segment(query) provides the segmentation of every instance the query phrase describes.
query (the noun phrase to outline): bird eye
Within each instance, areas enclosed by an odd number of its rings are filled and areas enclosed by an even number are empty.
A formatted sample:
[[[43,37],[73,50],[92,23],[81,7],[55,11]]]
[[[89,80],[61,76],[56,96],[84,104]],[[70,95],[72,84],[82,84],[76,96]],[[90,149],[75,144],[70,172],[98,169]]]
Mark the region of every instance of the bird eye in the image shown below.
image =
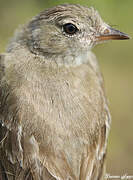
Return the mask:
[[[78,30],[78,29],[75,25],[71,23],[66,23],[68,24],[64,24],[63,27],[63,28],[65,32],[66,33],[70,35],[71,35],[75,34]]]

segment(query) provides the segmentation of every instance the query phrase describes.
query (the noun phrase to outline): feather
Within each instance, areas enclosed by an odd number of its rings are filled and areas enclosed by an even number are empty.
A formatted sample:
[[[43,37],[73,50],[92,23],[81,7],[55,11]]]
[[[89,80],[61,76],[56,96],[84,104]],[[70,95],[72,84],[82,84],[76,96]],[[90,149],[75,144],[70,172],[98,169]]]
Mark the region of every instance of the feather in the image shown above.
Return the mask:
[[[68,54],[63,54],[66,48],[62,48],[54,49],[63,45],[59,43],[56,47],[50,45],[49,49],[53,47],[54,53],[45,52],[40,46],[44,45],[44,38],[40,33],[44,30],[40,24],[47,23],[46,15],[51,17],[51,14],[58,16],[65,9],[65,13],[71,13],[65,8],[69,5],[64,5],[44,13],[40,15],[40,19],[35,19],[18,31],[10,44],[6,53],[0,56],[0,179],[5,180],[100,180],[104,179],[105,169],[105,162],[107,141],[110,124],[110,115],[103,84],[103,79],[95,55],[89,50],[85,53],[86,49],[83,51],[82,43],[77,44],[80,48],[76,50],[77,42],[75,49],[67,51]],[[88,10],[86,8],[79,5],[70,5],[74,7],[75,17],[85,8],[86,13],[92,13],[99,16],[92,8]],[[39,44],[34,52],[33,44],[36,40]],[[102,21],[94,20],[98,23],[102,23]],[[87,42],[83,36],[83,42]],[[62,50],[60,56],[58,50]],[[75,44],[76,40],[70,41]],[[38,23],[33,26],[34,21]],[[38,29],[35,34],[36,25]],[[65,46],[66,40],[69,37],[65,37]],[[64,34],[62,34],[61,38],[64,38]],[[50,37],[45,36],[46,39]],[[45,17],[43,20],[43,14]]]

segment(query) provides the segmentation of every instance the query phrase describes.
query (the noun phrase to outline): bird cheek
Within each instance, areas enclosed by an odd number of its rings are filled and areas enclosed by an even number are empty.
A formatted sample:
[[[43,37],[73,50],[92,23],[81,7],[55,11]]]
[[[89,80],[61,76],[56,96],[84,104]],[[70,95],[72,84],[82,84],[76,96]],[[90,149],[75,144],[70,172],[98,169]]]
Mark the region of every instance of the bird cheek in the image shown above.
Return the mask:
[[[79,43],[82,47],[83,48],[88,50],[89,47],[89,50],[92,46],[92,43],[93,39],[91,37],[88,33],[85,33],[81,39],[80,37],[80,42]]]

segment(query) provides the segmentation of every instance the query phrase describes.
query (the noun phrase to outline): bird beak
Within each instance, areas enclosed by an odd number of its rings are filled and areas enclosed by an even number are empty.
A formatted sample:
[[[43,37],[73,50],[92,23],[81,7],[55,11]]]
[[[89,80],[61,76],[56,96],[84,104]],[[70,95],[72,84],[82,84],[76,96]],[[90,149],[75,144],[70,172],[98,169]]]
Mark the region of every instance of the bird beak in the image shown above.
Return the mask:
[[[107,27],[104,31],[104,32],[96,36],[96,40],[97,42],[109,40],[126,40],[131,38],[126,34],[110,27]]]

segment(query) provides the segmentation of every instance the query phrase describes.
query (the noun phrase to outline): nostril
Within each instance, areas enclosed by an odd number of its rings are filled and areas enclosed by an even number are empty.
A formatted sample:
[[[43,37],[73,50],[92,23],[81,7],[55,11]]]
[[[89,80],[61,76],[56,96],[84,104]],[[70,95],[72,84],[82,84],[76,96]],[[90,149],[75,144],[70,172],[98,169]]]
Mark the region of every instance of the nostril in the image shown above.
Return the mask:
[[[110,33],[109,29],[105,29],[103,33],[105,34],[109,34]]]

